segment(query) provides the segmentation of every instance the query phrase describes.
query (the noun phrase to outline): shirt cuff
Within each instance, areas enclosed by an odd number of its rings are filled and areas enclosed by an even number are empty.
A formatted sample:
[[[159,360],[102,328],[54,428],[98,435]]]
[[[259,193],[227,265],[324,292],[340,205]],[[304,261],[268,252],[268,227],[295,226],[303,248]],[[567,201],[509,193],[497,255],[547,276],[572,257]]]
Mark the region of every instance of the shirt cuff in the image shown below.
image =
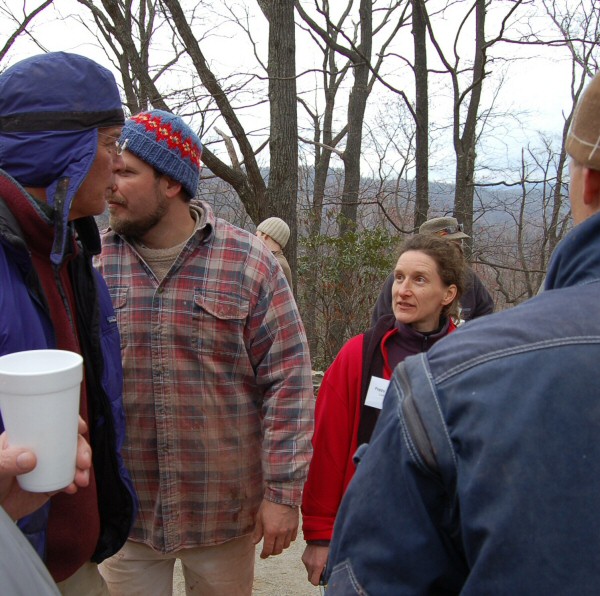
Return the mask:
[[[267,500],[279,504],[287,505],[293,507],[300,507],[302,500],[302,491],[304,483],[294,483],[268,484],[265,490],[264,497]]]

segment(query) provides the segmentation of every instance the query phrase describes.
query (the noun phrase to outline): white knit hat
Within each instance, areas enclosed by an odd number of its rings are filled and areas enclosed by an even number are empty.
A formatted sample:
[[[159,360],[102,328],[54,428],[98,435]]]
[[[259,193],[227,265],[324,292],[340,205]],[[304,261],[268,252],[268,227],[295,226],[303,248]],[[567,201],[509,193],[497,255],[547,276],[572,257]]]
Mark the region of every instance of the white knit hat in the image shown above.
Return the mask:
[[[269,217],[258,225],[257,230],[269,236],[280,245],[281,249],[285,248],[290,236],[290,228],[282,219],[275,217]]]

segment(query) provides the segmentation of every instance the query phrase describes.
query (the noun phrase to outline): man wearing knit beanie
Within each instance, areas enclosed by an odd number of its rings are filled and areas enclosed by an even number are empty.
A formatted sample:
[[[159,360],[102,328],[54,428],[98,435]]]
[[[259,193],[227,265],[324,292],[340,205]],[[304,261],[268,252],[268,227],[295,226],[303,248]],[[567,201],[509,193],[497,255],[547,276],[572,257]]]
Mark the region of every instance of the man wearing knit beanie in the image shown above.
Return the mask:
[[[291,269],[287,260],[283,253],[283,251],[289,239],[290,233],[289,227],[282,219],[275,217],[270,217],[261,222],[257,228],[256,234],[267,246],[270,249],[282,268],[289,285],[293,290]]]
[[[11,443],[10,427],[5,433],[0,419],[0,506],[15,520],[40,555],[62,594],[108,594],[96,564],[117,551],[127,538],[135,512],[136,501],[129,475],[125,471],[119,450],[124,433],[124,416],[121,403],[122,375],[118,330],[107,286],[92,266],[92,255],[99,251],[100,243],[94,216],[103,213],[117,173],[124,165],[118,140],[124,120],[118,87],[111,72],[85,56],[60,51],[30,56],[0,73],[0,355],[33,350],[56,349],[78,352],[83,358],[85,372],[80,395],[80,443],[74,481],[63,491],[53,494],[22,491],[13,476],[31,471],[36,465],[35,453]],[[7,548],[4,541],[0,551],[0,591],[4,594],[47,594],[47,589],[33,586],[39,568],[29,577],[14,577],[23,563],[12,563],[24,547]]]
[[[302,489],[311,455],[313,400],[310,362],[305,333],[288,282],[269,249],[257,237],[215,216],[207,202],[191,201],[197,191],[202,147],[198,137],[182,118],[158,109],[138,114],[126,121],[121,137],[126,168],[117,177],[115,194],[109,199],[109,230],[102,236],[102,254],[97,263],[112,293],[122,337],[122,351],[125,374],[124,399],[129,427],[123,452],[140,498],[140,513],[124,549],[101,566],[113,596],[129,594],[170,594],[174,559],[181,559],[188,591],[214,595],[251,594],[256,544],[263,540],[261,557],[279,554],[296,538]]]
[[[374,434],[346,494],[337,517],[328,566],[328,595],[452,593],[474,594],[593,594],[600,584],[600,545],[598,496],[600,492],[600,338],[600,76],[596,74],[579,101],[568,134],[566,148],[571,158],[569,194],[574,227],[556,248],[548,267],[544,292],[514,308],[470,322],[417,358],[408,358],[395,369]]]

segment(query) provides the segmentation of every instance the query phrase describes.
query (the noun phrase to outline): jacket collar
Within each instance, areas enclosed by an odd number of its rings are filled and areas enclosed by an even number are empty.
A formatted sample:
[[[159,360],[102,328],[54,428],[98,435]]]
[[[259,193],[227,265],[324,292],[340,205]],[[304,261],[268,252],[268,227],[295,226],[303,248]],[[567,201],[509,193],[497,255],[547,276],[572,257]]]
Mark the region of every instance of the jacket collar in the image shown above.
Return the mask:
[[[28,260],[28,252],[33,251],[50,256],[55,238],[55,230],[53,221],[54,210],[45,204],[35,200],[11,177],[5,172],[0,169],[0,196],[3,206],[0,212],[0,234],[2,241],[15,255],[20,254],[19,261],[23,261],[21,265]],[[67,242],[61,262],[77,252],[77,247],[73,240],[73,228],[77,231],[77,236],[81,243],[90,254],[98,254],[100,250],[100,241],[97,226],[93,217],[86,217],[69,224],[67,230]]]
[[[576,226],[565,237],[556,248],[550,260],[544,289],[548,290],[579,285],[600,279],[600,213],[597,213]]]

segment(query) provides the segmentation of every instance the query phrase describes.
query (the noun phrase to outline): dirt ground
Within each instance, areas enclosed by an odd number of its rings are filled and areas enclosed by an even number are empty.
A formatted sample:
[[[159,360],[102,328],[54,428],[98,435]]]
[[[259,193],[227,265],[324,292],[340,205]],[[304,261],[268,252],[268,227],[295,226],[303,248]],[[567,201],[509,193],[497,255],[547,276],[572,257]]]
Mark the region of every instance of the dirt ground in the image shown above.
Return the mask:
[[[305,544],[300,532],[297,540],[279,556],[271,557],[265,560],[260,559],[259,555],[261,548],[261,544],[257,545],[255,575],[253,591],[253,596],[314,596],[319,594],[319,589],[311,585],[307,579],[307,574],[301,559]],[[173,593],[174,596],[185,596],[185,587],[179,562],[176,563]]]

